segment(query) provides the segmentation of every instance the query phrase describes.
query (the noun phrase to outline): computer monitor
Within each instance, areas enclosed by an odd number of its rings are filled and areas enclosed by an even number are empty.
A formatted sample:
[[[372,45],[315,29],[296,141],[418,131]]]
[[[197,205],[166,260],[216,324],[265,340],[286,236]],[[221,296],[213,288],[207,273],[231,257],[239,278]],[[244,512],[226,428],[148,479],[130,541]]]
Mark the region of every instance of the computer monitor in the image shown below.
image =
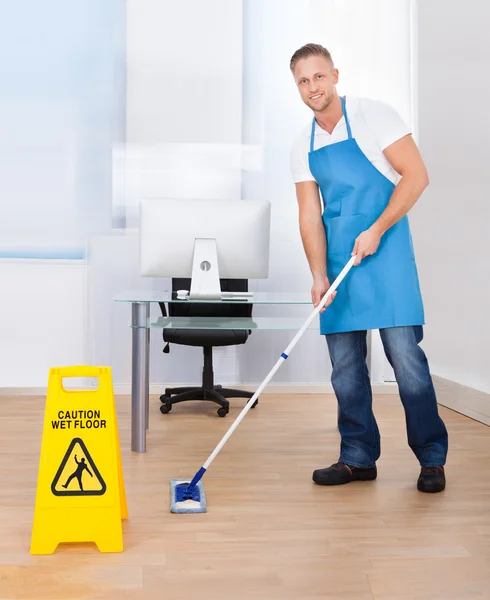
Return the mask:
[[[140,206],[140,272],[142,276],[152,277],[191,278],[190,298],[201,299],[219,299],[223,297],[219,278],[244,279],[264,279],[268,277],[269,269],[270,223],[271,206],[267,201],[244,200],[156,199],[142,199]]]

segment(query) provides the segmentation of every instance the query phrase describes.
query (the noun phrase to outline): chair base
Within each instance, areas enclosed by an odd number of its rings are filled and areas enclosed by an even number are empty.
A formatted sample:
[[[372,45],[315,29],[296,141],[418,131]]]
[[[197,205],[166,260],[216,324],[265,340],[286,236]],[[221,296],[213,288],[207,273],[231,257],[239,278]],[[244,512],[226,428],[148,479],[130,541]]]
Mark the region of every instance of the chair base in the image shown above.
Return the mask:
[[[227,398],[244,398],[248,399],[252,398],[253,393],[242,390],[238,390],[229,388],[224,388],[220,385],[217,385],[212,388],[194,387],[166,388],[164,394],[159,397],[163,404],[160,408],[161,414],[168,414],[171,410],[173,405],[181,402],[193,400],[210,401],[217,403],[220,407],[217,412],[220,417],[224,417],[229,411],[229,403]],[[258,403],[258,398],[251,407],[254,408]]]

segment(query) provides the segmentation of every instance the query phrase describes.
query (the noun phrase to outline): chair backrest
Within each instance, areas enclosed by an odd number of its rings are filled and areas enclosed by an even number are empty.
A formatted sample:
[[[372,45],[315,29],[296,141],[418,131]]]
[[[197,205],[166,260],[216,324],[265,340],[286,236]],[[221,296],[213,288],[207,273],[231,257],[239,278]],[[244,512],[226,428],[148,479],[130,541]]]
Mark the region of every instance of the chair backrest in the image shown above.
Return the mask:
[[[224,303],[190,302],[168,303],[169,316],[229,317],[251,317],[253,305],[242,303],[232,303],[230,302]],[[243,292],[248,291],[248,279],[220,279],[222,291]],[[174,278],[172,281],[172,289],[174,292],[181,289],[190,289],[191,281],[189,278]]]

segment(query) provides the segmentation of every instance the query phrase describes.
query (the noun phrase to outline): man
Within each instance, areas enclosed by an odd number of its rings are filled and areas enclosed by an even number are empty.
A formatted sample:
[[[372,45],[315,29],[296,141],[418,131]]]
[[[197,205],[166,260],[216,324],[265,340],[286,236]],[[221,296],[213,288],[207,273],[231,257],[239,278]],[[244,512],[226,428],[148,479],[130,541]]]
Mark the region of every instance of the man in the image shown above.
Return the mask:
[[[446,485],[444,468],[448,446],[446,427],[439,416],[435,393],[426,357],[419,344],[423,336],[424,313],[407,214],[428,184],[426,168],[410,132],[394,110],[383,102],[349,96],[340,98],[336,90],[339,74],[327,49],[317,44],[307,44],[294,53],[289,64],[301,97],[314,114],[313,121],[292,147],[291,164],[299,208],[300,233],[313,278],[312,302],[316,306],[346,263],[355,255],[354,265],[333,296],[334,300],[320,315],[321,334],[326,336],[332,367],[332,383],[339,404],[338,423],[341,440],[339,461],[330,467],[313,471],[313,480],[319,485],[336,485],[358,480],[374,480],[377,476],[376,462],[380,454],[380,435],[372,409],[372,393],[366,361],[368,330],[379,329],[386,356],[394,370],[405,412],[408,442],[421,467],[416,487],[423,492],[441,492]]]

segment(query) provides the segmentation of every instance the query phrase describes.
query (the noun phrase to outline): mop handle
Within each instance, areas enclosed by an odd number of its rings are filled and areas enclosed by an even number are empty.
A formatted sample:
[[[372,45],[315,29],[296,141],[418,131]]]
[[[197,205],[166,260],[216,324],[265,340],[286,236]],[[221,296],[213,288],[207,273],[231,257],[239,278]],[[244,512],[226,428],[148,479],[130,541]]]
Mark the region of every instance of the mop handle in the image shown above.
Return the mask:
[[[257,398],[277,371],[308,327],[321,310],[327,301],[329,297],[336,289],[347,274],[355,261],[356,256],[354,254],[325,294],[319,304],[314,310],[288,346],[257,390],[247,403],[214,450],[202,467],[197,473],[190,484],[190,486],[196,485],[229,438],[240,423]]]

